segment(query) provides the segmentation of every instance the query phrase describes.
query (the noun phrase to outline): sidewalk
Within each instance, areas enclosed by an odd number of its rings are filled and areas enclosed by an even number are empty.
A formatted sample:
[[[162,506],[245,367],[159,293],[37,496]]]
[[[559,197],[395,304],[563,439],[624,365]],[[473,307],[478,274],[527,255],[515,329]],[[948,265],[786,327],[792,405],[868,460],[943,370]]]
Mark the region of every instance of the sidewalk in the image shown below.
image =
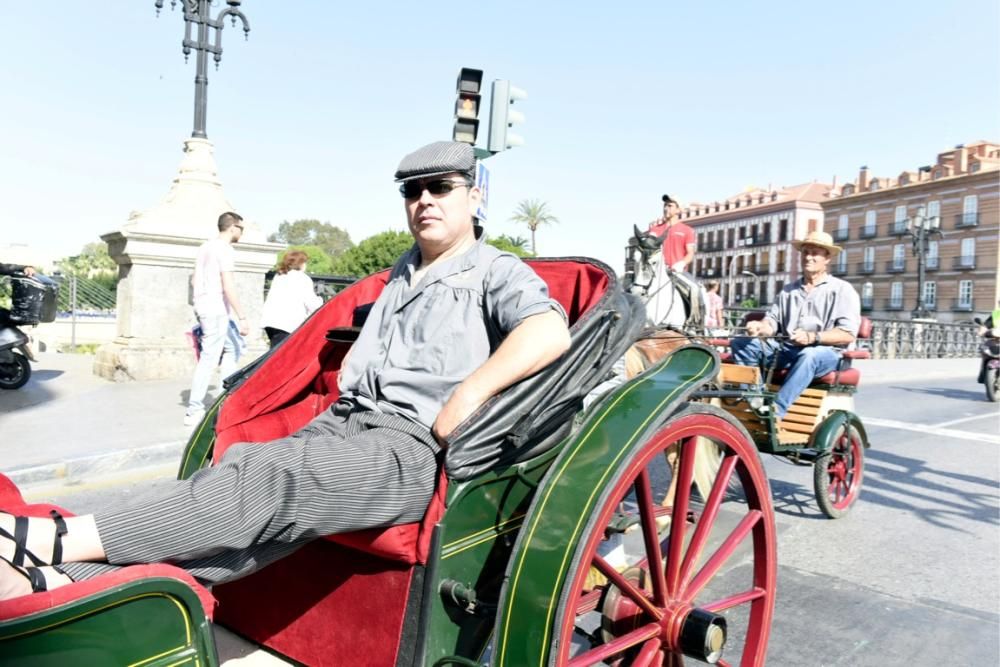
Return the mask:
[[[41,483],[74,483],[123,471],[154,466],[177,465],[192,428],[182,426],[190,378],[157,381],[117,383],[95,376],[92,371],[93,355],[40,353],[28,384],[18,390],[0,392],[0,469],[20,486]]]
[[[182,425],[190,379],[116,383],[92,375],[92,355],[43,353],[33,367],[33,376],[21,390],[0,392],[0,469],[21,487],[37,484],[71,484],[156,466],[176,469],[191,429]],[[923,383],[946,377],[966,377],[974,384],[979,362],[978,358],[953,359],[865,360],[856,363],[862,374],[862,391],[866,384],[897,382]]]

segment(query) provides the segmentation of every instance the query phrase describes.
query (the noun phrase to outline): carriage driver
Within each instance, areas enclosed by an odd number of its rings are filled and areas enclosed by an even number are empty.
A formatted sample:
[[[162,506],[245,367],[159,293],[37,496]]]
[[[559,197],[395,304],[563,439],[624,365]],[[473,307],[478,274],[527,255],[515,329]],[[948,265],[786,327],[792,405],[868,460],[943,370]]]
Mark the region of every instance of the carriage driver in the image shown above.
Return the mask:
[[[842,250],[825,231],[812,231],[802,240],[792,241],[800,254],[801,278],[783,289],[762,320],[748,322],[746,328],[751,337],[735,338],[731,344],[734,360],[741,365],[757,365],[763,355],[768,366],[778,353],[777,369],[790,368],[774,403],[774,411],[777,418],[783,417],[790,406],[814,379],[835,370],[839,362],[841,350],[854,343],[860,324],[860,301],[856,290],[847,282],[827,273],[832,258]],[[787,337],[781,344],[761,338],[776,335]]]
[[[520,259],[486,244],[472,217],[481,195],[473,183],[474,155],[469,144],[437,141],[404,157],[396,173],[414,246],[398,260],[341,370],[341,399],[298,432],[268,443],[245,443],[228,449],[217,465],[139,497],[82,517],[27,518],[0,513],[0,600],[62,585],[128,564],[171,561],[206,583],[218,583],[244,576],[323,535],[420,521],[433,493],[441,454],[450,433],[492,395],[545,367],[568,349],[570,340],[564,311],[548,294],[547,285]]]

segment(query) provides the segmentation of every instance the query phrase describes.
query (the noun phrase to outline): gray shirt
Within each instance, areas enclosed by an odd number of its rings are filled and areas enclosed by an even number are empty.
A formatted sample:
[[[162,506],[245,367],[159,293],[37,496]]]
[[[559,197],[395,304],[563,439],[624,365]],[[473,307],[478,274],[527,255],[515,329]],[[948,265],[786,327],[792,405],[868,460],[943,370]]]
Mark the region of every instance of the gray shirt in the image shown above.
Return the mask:
[[[860,325],[860,301],[857,292],[847,281],[828,275],[809,292],[805,290],[802,278],[784,288],[767,311],[765,318],[776,332],[787,335],[796,329],[812,332],[840,328],[856,336]]]
[[[410,287],[411,278],[421,262],[417,245],[403,255],[393,268],[389,281],[371,310],[341,374],[341,393],[363,408],[403,417],[430,428],[454,389],[485,362],[507,334],[528,317],[553,309],[567,318],[561,306],[549,297],[546,283],[517,257],[485,244],[482,236],[469,251],[430,268],[417,285]]]

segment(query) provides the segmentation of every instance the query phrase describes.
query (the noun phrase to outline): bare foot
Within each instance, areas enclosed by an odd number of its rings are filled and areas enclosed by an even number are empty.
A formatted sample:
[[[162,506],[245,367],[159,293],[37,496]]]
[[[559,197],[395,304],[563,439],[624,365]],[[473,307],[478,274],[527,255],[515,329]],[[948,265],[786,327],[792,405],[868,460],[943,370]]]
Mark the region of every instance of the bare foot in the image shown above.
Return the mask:
[[[28,553],[24,558],[24,562],[16,564],[27,566],[52,564],[56,530],[56,525],[52,518],[44,517],[29,517],[28,522],[27,538],[25,547]],[[16,519],[13,515],[0,511],[0,558],[4,558],[11,563],[15,563],[16,544],[14,540]],[[31,556],[38,560],[32,560]]]
[[[25,569],[14,567],[4,559],[0,559],[0,600],[5,600],[27,595],[33,592],[30,578],[28,573]],[[44,580],[46,589],[51,590],[72,583],[72,579],[52,566],[45,566],[32,569],[37,571]]]

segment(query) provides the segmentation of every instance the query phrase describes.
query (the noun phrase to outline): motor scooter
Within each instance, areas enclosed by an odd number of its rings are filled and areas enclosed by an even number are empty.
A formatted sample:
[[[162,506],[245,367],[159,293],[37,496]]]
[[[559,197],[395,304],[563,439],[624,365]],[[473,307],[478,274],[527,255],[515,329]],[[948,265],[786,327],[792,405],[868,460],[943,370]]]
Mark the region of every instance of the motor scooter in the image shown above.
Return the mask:
[[[31,374],[30,361],[36,361],[30,344],[31,340],[19,327],[26,325],[34,326],[42,322],[52,322],[55,318],[58,293],[58,283],[38,273],[30,277],[23,274],[16,274],[11,277],[12,291],[11,310],[0,308],[0,389],[9,390],[18,389],[27,383]]]
[[[995,327],[985,329],[982,334],[983,339],[979,347],[981,359],[981,364],[978,381],[985,385],[986,399],[992,402],[996,402],[1000,393],[1000,335],[1000,328]],[[974,322],[981,326],[985,325],[979,318],[974,318]]]

